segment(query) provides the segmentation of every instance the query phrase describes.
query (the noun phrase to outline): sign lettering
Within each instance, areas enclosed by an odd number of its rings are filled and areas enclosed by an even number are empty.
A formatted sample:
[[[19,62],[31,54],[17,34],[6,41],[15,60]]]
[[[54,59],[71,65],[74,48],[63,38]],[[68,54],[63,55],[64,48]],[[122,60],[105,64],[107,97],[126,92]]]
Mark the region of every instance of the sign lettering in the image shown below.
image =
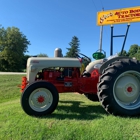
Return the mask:
[[[97,13],[97,25],[101,26],[104,25],[120,24],[125,23],[135,22],[139,22],[140,20],[140,7],[131,7],[133,8],[119,9],[115,10],[103,11]]]

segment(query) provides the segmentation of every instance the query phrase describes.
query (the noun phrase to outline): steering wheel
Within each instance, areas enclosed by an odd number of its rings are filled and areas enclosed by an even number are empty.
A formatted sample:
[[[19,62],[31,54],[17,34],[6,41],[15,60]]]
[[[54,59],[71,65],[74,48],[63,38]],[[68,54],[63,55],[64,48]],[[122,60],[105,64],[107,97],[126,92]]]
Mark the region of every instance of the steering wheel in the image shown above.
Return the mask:
[[[89,64],[91,61],[91,59],[87,56],[81,53],[76,52],[75,55],[76,53],[77,58],[79,58],[88,62]]]

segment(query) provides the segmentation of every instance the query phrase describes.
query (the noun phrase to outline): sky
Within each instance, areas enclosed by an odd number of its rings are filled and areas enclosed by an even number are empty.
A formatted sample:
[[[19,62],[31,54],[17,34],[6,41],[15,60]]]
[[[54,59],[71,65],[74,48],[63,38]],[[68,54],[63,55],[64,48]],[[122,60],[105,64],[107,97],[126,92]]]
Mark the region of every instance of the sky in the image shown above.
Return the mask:
[[[77,36],[80,42],[80,52],[92,58],[92,54],[99,49],[100,31],[100,26],[97,26],[97,12],[101,11],[103,7],[105,10],[109,10],[125,8],[131,7],[140,6],[140,1],[138,0],[78,0],[0,0],[0,6],[1,4],[0,13],[0,23],[4,28],[11,27],[16,27],[20,29],[20,30],[27,38],[30,42],[32,44],[28,46],[28,51],[26,54],[32,55],[36,55],[42,53],[46,54],[50,57],[54,57],[54,52],[55,48],[61,48],[64,56],[68,50],[66,48],[70,47],[69,43],[71,42],[73,36]],[[131,45],[136,44],[140,45],[140,23],[139,22],[135,23],[131,23],[126,42],[125,46],[125,50],[128,51]],[[110,31],[111,33],[110,25],[108,25],[103,27],[103,36],[102,49],[106,52],[107,58],[110,54]],[[113,38],[113,55],[121,51],[122,44],[124,38]],[[122,35],[126,33],[127,24],[118,24],[114,26],[114,35]]]

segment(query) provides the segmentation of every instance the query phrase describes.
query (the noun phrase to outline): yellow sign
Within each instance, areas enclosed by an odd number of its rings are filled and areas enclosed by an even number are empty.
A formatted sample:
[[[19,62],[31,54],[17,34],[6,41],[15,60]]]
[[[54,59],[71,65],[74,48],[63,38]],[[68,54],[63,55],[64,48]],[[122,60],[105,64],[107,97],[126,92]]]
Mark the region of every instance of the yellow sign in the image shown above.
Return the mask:
[[[102,25],[106,25],[111,24],[109,25],[116,24],[128,23],[133,22],[139,22],[140,20],[140,6],[136,7],[134,7],[122,9],[111,10],[107,11],[101,11],[97,13],[97,25],[101,26]]]

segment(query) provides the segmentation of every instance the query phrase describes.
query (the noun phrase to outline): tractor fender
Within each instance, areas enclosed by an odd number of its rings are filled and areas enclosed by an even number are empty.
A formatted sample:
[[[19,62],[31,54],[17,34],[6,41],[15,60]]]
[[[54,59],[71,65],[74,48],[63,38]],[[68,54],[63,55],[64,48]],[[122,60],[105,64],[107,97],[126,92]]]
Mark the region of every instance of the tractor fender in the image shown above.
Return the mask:
[[[98,69],[99,69],[103,62],[103,59],[99,59],[101,60],[96,60],[88,64],[85,70],[86,70],[86,72],[90,73],[91,75],[91,73],[95,68]]]
[[[103,70],[107,67],[109,67],[107,66],[115,61],[122,59],[130,59],[130,57],[124,56],[119,56],[117,57],[113,57],[104,62],[101,66],[99,70],[99,73],[102,74]]]

